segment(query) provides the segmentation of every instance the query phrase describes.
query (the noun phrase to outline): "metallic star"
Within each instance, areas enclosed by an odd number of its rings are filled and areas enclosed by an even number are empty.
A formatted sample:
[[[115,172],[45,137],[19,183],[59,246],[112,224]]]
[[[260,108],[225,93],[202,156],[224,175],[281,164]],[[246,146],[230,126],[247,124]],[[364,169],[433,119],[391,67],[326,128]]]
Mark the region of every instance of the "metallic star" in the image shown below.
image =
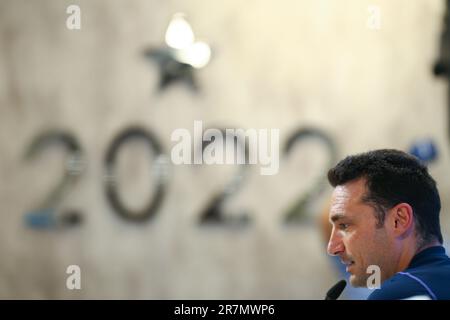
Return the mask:
[[[194,34],[190,25],[185,19],[185,14],[177,13],[172,18],[167,29],[165,37],[166,46],[159,48],[151,48],[145,51],[145,56],[153,60],[158,64],[160,76],[159,90],[162,91],[173,83],[180,81],[188,85],[192,90],[197,91],[198,86],[194,76],[194,70],[203,68],[209,63],[211,55],[211,50],[209,45],[201,41],[195,41]]]

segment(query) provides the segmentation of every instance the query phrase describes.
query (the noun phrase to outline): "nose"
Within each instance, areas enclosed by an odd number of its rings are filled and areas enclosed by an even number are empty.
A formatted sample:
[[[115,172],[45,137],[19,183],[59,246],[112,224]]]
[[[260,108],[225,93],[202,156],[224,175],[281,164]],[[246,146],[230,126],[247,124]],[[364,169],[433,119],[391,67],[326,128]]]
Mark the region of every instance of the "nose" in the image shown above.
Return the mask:
[[[327,248],[327,253],[330,255],[334,256],[344,252],[345,251],[345,247],[342,240],[341,235],[339,235],[339,233],[335,231],[335,228],[333,228]]]

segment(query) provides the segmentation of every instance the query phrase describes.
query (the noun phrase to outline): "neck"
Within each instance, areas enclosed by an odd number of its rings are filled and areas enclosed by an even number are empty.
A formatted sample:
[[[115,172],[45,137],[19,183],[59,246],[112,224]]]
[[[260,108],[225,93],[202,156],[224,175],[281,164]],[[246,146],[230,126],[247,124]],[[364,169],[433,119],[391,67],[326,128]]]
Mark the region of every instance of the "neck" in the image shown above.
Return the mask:
[[[396,272],[400,272],[406,269],[409,265],[414,256],[418,254],[420,252],[428,248],[441,245],[438,241],[432,241],[434,242],[429,243],[418,248],[416,245],[406,246],[404,246],[400,256]]]

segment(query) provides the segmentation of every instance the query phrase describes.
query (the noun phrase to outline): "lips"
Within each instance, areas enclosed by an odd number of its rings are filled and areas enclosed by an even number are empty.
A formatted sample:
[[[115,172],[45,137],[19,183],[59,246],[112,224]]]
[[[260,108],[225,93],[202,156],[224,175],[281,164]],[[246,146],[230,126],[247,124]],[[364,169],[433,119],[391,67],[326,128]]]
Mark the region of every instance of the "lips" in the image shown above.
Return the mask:
[[[354,261],[352,260],[345,260],[341,259],[341,263],[347,266],[352,265],[350,264],[354,264]]]
[[[341,261],[346,267],[346,268],[347,273],[351,267],[355,264],[355,262],[351,260],[341,260]]]

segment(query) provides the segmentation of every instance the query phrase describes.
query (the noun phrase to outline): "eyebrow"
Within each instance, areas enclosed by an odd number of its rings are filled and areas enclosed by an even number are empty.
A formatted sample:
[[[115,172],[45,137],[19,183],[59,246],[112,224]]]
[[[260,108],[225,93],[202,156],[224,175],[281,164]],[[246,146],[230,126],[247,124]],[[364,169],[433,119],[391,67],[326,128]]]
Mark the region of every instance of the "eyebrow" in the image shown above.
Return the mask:
[[[341,219],[345,218],[345,215],[341,214],[333,214],[330,219],[332,223],[333,223]]]

